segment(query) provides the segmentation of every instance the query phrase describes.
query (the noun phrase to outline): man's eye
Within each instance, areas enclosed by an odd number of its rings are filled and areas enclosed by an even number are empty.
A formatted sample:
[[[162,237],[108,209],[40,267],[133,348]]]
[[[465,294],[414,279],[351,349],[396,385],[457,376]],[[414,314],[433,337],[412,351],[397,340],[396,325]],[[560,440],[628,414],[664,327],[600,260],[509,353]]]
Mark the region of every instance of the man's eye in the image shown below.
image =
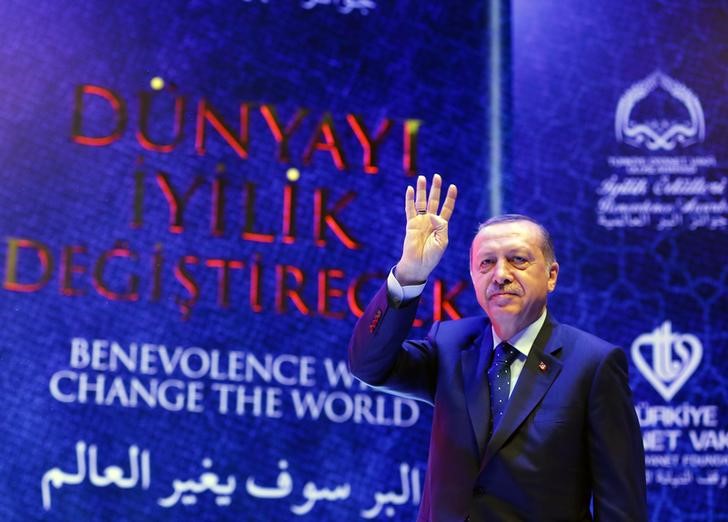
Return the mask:
[[[480,269],[483,270],[488,270],[495,264],[494,260],[490,259],[485,259],[480,262]]]
[[[510,260],[512,265],[516,267],[524,267],[528,264],[528,260],[524,257],[520,256],[513,256]]]

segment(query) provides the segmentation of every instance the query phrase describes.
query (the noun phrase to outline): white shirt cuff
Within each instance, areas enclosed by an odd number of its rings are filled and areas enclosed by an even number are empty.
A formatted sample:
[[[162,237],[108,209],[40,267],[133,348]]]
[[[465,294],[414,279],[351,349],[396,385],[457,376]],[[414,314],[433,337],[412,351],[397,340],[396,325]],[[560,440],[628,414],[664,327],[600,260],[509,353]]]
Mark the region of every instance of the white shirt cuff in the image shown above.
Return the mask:
[[[410,300],[420,296],[426,285],[426,283],[403,286],[399,283],[394,275],[394,266],[390,271],[387,280],[387,288],[390,299],[397,305],[401,304],[404,301]]]

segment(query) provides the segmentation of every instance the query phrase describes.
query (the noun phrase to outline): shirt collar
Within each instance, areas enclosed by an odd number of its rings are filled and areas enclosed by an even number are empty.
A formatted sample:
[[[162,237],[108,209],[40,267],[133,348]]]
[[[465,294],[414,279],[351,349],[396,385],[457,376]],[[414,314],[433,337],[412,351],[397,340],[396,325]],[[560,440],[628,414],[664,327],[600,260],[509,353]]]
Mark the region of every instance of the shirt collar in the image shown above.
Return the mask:
[[[545,321],[547,313],[545,307],[544,310],[538,319],[523,329],[507,340],[509,344],[513,346],[522,354],[526,357],[528,356],[535,340]],[[494,349],[503,341],[496,333],[492,327],[493,345]]]

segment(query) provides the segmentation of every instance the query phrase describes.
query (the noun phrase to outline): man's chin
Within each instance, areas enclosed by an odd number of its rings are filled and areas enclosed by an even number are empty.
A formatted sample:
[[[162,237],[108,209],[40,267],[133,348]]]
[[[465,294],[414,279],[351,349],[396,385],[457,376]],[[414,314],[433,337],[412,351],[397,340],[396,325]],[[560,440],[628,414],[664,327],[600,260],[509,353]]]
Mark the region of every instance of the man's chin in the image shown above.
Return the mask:
[[[510,318],[518,315],[523,311],[520,305],[512,300],[507,301],[509,302],[497,302],[489,301],[488,314],[491,317],[495,317]]]

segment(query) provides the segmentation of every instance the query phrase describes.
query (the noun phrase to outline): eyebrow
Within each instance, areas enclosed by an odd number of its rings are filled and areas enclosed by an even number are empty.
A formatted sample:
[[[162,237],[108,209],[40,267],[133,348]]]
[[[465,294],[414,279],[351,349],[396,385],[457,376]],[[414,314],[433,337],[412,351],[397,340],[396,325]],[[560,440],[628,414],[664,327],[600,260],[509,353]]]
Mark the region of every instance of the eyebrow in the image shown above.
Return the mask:
[[[508,247],[504,249],[504,255],[508,256],[509,255],[526,253],[533,256],[533,250],[527,246],[515,246],[513,247]],[[478,251],[473,251],[473,255],[476,257],[480,257],[488,255],[491,255],[495,253],[495,249],[483,249]]]

